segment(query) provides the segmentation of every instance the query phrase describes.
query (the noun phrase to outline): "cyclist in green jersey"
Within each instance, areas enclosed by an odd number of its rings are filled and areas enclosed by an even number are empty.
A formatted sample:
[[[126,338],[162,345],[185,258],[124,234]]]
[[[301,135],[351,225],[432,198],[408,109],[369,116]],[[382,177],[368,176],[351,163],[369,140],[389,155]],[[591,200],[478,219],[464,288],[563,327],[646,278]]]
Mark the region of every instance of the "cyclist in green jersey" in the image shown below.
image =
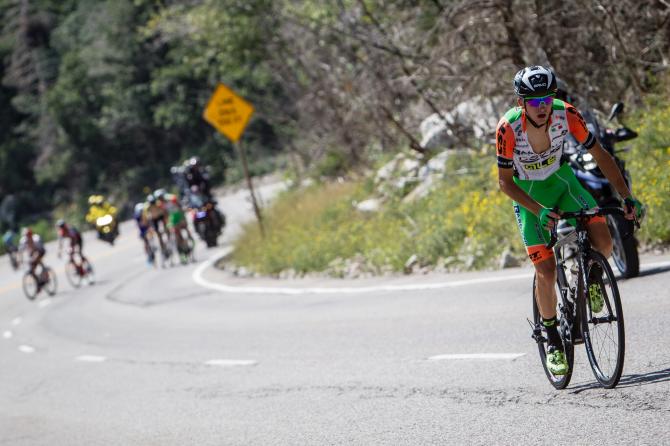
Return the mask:
[[[172,194],[165,194],[166,209],[168,213],[168,226],[173,232],[175,237],[175,241],[178,247],[183,246],[185,241],[181,231],[185,231],[191,244],[195,242],[191,234],[185,217],[185,213],[179,203],[177,196]]]
[[[643,204],[633,197],[611,155],[601,147],[595,136],[589,131],[580,113],[570,104],[555,98],[557,88],[556,77],[551,69],[539,66],[530,66],[519,71],[514,78],[514,89],[517,96],[517,107],[510,109],[499,122],[496,133],[499,181],[500,189],[513,200],[518,225],[529,256],[536,270],[536,289],[537,303],[548,337],[547,368],[557,376],[567,373],[568,367],[557,326],[556,315],[557,298],[555,289],[556,267],[553,252],[545,247],[549,240],[549,231],[560,216],[552,210],[555,206],[564,211],[574,211],[596,207],[596,202],[580,184],[567,164],[561,164],[564,139],[569,132],[589,150],[601,170],[625,202],[626,218],[630,220],[643,213]],[[607,258],[612,252],[612,241],[604,217],[595,217],[589,221],[588,230],[592,246]],[[591,304],[593,309],[603,305],[602,295],[594,293]]]

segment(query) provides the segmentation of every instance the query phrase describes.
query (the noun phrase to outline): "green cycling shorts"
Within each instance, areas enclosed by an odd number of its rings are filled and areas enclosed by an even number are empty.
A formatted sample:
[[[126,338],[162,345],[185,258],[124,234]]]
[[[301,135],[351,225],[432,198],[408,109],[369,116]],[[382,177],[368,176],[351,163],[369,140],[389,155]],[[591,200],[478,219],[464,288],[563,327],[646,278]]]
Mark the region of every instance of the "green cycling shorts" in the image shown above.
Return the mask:
[[[568,164],[564,164],[555,172],[544,180],[524,180],[514,177],[514,182],[532,198],[546,208],[553,208],[558,205],[559,210],[571,212],[583,209],[590,209],[597,206],[595,199],[581,185]],[[533,263],[538,263],[552,256],[553,252],[545,248],[550,239],[549,231],[541,227],[537,216],[514,201],[514,210],[521,235],[529,256]],[[588,224],[600,221],[605,221],[603,217],[593,217]]]
[[[172,211],[174,212],[170,212],[168,222],[169,226],[173,228],[177,226],[184,221],[185,221],[185,215],[183,211]]]

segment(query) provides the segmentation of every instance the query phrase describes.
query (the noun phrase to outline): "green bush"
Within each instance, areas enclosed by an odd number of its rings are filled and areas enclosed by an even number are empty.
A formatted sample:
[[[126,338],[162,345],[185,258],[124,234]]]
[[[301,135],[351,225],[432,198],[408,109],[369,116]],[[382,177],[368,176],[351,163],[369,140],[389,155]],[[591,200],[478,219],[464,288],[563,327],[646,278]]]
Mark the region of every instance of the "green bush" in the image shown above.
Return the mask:
[[[644,242],[652,244],[666,244],[670,242],[670,111],[670,105],[667,101],[667,93],[647,97],[647,108],[638,112],[629,125],[639,133],[639,137],[632,141],[632,151],[623,156],[627,159],[627,165],[631,173],[633,186],[633,192],[647,207],[647,215],[638,237]]]
[[[247,225],[243,235],[235,244],[234,260],[259,272],[273,274],[292,268],[299,272],[322,271],[333,261],[361,256],[365,259],[369,267],[380,271],[389,267],[400,272],[410,256],[416,253],[421,264],[433,264],[450,257],[450,264],[469,268],[494,267],[501,251],[510,246],[520,254],[524,252],[517,231],[510,200],[498,190],[496,172],[493,153],[483,154],[468,153],[457,157],[450,164],[445,181],[425,198],[412,204],[403,204],[398,198],[386,203],[382,211],[372,214],[361,213],[355,209],[354,203],[368,197],[370,185],[368,180],[346,183],[331,183],[286,193],[277,199],[272,207],[266,211],[266,239],[261,239],[255,223]],[[464,167],[468,168],[467,174],[462,174]]]

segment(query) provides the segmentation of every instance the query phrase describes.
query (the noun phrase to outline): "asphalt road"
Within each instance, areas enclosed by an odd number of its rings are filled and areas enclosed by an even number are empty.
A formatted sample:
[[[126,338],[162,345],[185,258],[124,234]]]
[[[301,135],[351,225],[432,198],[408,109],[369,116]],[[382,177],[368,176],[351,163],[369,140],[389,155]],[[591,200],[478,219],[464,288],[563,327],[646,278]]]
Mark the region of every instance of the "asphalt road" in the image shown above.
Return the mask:
[[[114,248],[86,234],[85,249],[97,270],[97,284],[74,289],[64,280],[63,261],[55,258],[55,246],[48,246],[47,262],[59,270],[59,291],[55,297],[27,301],[20,288],[20,274],[12,271],[4,257],[0,267],[0,445],[124,445],[363,444],[670,444],[670,292],[670,256],[643,256],[643,277],[620,282],[626,319],[626,364],[620,385],[612,391],[599,388],[591,372],[582,346],[576,349],[575,373],[568,390],[554,391],[544,376],[526,318],[531,316],[531,274],[528,268],[492,272],[386,278],[350,281],[233,279],[209,265],[224,249],[207,250],[199,244],[197,264],[157,270],[146,266],[134,226],[126,223]],[[230,223],[224,239],[234,236],[236,224],[252,215],[244,190],[221,201]]]

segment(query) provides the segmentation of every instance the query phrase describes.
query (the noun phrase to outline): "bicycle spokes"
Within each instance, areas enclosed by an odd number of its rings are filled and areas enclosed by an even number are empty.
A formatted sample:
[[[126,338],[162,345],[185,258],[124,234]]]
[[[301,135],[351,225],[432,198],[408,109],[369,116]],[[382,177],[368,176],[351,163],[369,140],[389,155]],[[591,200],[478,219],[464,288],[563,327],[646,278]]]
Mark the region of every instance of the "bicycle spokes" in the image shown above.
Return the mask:
[[[596,379],[604,386],[610,388],[616,385],[622,373],[625,346],[623,313],[618,290],[611,269],[604,258],[596,253],[592,253],[596,259],[589,267],[588,282],[584,293],[585,313],[583,323],[583,329],[587,346],[587,354]]]

